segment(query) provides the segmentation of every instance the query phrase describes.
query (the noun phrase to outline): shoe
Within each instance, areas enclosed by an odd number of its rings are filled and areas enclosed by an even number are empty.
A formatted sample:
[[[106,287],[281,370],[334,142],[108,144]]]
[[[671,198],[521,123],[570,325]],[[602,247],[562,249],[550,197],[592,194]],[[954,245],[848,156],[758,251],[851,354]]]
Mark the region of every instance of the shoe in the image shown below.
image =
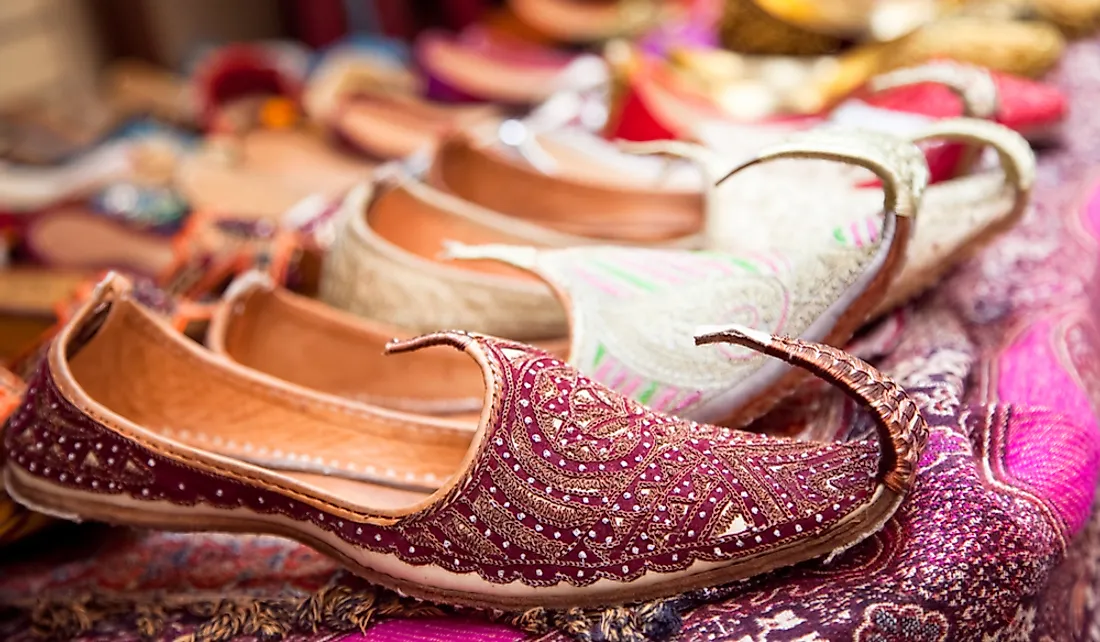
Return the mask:
[[[1031,0],[1025,5],[1044,19],[1054,24],[1072,37],[1083,37],[1094,33],[1100,22],[1100,4],[1093,0]]]
[[[923,64],[939,59],[948,59],[1004,73],[1030,78],[1038,78],[1052,69],[1061,58],[1066,46],[1066,40],[1057,28],[1044,22],[1032,20],[1017,20],[975,15],[956,15],[946,17],[923,26],[907,36],[878,49],[880,64],[874,73],[881,73],[900,68]]]
[[[769,165],[715,191],[708,200],[711,218],[744,220],[735,244],[700,252],[597,246],[557,249],[528,247],[451,245],[447,256],[459,259],[494,259],[529,271],[546,281],[568,311],[572,341],[568,361],[587,375],[657,410],[696,420],[741,425],[765,412],[798,383],[801,373],[747,354],[733,359],[721,349],[690,350],[687,327],[702,320],[714,324],[737,321],[760,329],[833,345],[843,345],[881,302],[902,262],[911,234],[912,219],[929,176],[921,150],[903,139],[873,133],[821,130],[801,133],[786,143],[765,149],[717,182],[765,161],[801,159],[798,163]],[[872,245],[843,244],[834,237],[829,222],[838,210],[865,217],[878,209],[886,232]],[[868,168],[886,183],[884,203],[878,189],[857,188],[852,167]],[[827,159],[841,163],[812,163],[806,159]]]
[[[204,343],[213,352],[246,367],[311,390],[376,407],[424,415],[432,415],[464,422],[473,430],[481,413],[484,384],[482,373],[461,355],[448,351],[420,351],[400,360],[384,358],[385,345],[397,337],[411,338],[405,331],[345,312],[279,287],[267,274],[249,271],[231,283],[212,314]],[[561,340],[541,343],[537,346],[553,354],[565,355],[568,345]],[[294,342],[284,340],[292,335]]]
[[[1018,222],[1026,210],[1036,171],[1036,157],[1026,139],[1020,134],[994,122],[965,118],[937,120],[909,133],[908,137],[917,142],[957,146],[959,160],[970,159],[967,170],[933,185],[925,192],[920,209],[920,222],[909,245],[905,264],[876,310],[874,317],[908,301],[941,280],[951,269]],[[746,239],[766,239],[776,230],[783,230],[799,224],[798,210],[764,221],[729,215],[733,207],[711,207],[707,228],[707,246],[712,249],[744,248]],[[844,244],[859,245],[877,242],[882,228],[881,217],[874,215],[851,217],[848,212],[834,211],[833,237]],[[662,152],[694,158],[700,167],[706,167],[712,182],[726,173],[729,162],[702,147],[669,142],[633,146],[636,151]],[[983,148],[991,148],[997,162],[976,166]],[[718,197],[710,196],[710,202],[717,202]],[[742,196],[730,194],[731,199]]]
[[[69,203],[25,217],[21,234],[22,249],[29,260],[52,269],[71,270],[119,269],[153,277],[163,274],[173,264],[175,251],[172,238],[168,235],[140,227],[97,211],[86,203]]]
[[[287,41],[237,43],[215,48],[201,56],[195,64],[190,82],[194,89],[200,123],[210,131],[224,131],[227,124],[225,110],[234,103],[256,96],[281,97],[295,104],[301,99],[309,58],[308,50],[299,44]]]
[[[920,208],[920,224],[916,230],[904,265],[884,299],[875,310],[876,317],[908,302],[943,279],[951,270],[1017,224],[1027,210],[1037,170],[1035,154],[1024,137],[1008,129],[990,122],[951,118],[930,125],[913,138],[917,140],[948,140],[972,145],[974,150],[986,146],[995,150],[999,165],[976,169],[971,173],[934,185],[926,192]],[[869,235],[862,238],[873,238],[880,226],[879,221],[865,220],[837,228],[836,235],[856,239],[864,235],[852,231],[867,230]]]
[[[346,97],[322,122],[326,122],[335,140],[371,158],[383,160],[404,158],[420,151],[434,149],[440,139],[452,131],[461,129],[472,124],[497,117],[497,109],[486,106],[471,106],[429,102],[415,97],[359,95]]]
[[[569,126],[547,131],[530,128],[513,139],[508,136],[510,125],[501,122],[495,141],[477,142],[487,152],[507,155],[510,159],[523,163],[528,171],[533,170],[548,176],[561,178],[571,182],[583,182],[622,189],[643,190],[667,197],[668,193],[698,193],[703,191],[704,183],[701,173],[690,163],[670,163],[668,159],[647,158],[623,150],[621,142],[610,141],[582,128]]]
[[[938,61],[919,66],[903,68],[872,77],[858,101],[875,108],[914,115],[912,128],[929,125],[935,120],[962,116],[990,120],[1017,132],[1034,144],[1054,139],[1068,111],[1066,96],[1057,86],[1044,82],[955,62]],[[833,112],[833,123],[854,125],[864,111],[852,113],[850,120],[839,109]]]
[[[124,115],[112,107],[109,100],[82,84],[78,86],[60,86],[48,97],[44,96],[12,101],[0,110],[0,160],[43,169],[69,164],[90,153],[103,142],[120,123]]]
[[[88,272],[106,269],[117,269],[157,284],[166,296],[183,299],[178,302],[186,305],[209,299],[237,275],[259,269],[276,283],[285,284],[291,281],[301,253],[300,239],[297,234],[263,221],[241,220],[198,212],[190,214],[183,228],[172,237],[153,233],[78,207],[68,207],[46,212],[34,218],[25,230],[23,250],[28,257],[54,270]],[[90,292],[76,296],[78,301]]]
[[[148,183],[164,183],[170,176],[182,151],[178,141],[165,136],[147,136],[126,138],[105,143],[63,165],[54,167],[24,166],[0,163],[0,211],[13,216],[43,210],[61,203],[75,201],[100,191],[109,185],[120,181],[137,180]]]
[[[650,0],[508,0],[508,7],[517,18],[538,32],[562,43],[589,43],[638,35],[670,19],[670,3]]]
[[[408,45],[401,40],[374,36],[352,36],[327,47],[317,55],[308,77],[303,96],[303,107],[313,117],[318,108],[325,109],[345,93],[370,92],[384,94],[419,95],[423,93],[423,83],[412,68],[412,55]]]
[[[825,125],[841,125],[905,136],[939,119],[962,116],[992,120],[1016,130],[1034,142],[1047,142],[1055,137],[1068,109],[1063,93],[1053,85],[961,63],[938,61],[874,76],[849,88],[841,95],[809,99],[797,96],[767,98],[757,109],[747,105],[753,101],[737,92],[738,118],[722,111],[716,96],[738,82],[751,86],[754,67],[760,75],[768,68],[762,63],[752,64],[728,52],[678,51],[671,57],[671,68],[649,60],[618,63],[618,99],[607,129],[610,137],[634,141],[676,139],[700,142],[729,154],[750,153],[754,149],[798,130]],[[959,148],[927,150],[934,181],[949,177],[957,170]],[[806,103],[807,114],[760,119],[775,111],[777,104]],[[805,80],[794,85],[798,94],[817,82],[808,71]],[[695,85],[712,88],[708,95]],[[776,93],[777,89],[765,88],[766,92]]]
[[[253,270],[260,270],[276,283],[285,284],[291,281],[302,254],[302,239],[297,233],[266,221],[234,218],[203,213],[193,213],[186,226],[173,240],[173,261],[165,270],[157,274],[157,283],[170,297],[182,297],[184,302],[205,300],[214,295],[237,276]]]
[[[879,1],[875,0],[831,0],[808,2],[801,0],[754,0],[758,7],[773,17],[787,24],[815,33],[828,35],[850,41],[878,41],[891,40],[901,37],[936,17],[950,5],[932,0]]]
[[[591,245],[601,242],[599,234],[625,227],[624,222],[653,206],[646,200],[677,204],[682,211],[694,206],[693,220],[705,220],[705,198],[699,190],[692,193],[652,190],[645,199],[640,191],[586,184],[543,175],[502,157],[500,163],[515,167],[515,176],[493,174],[494,184],[506,184],[520,175],[527,176],[530,189],[538,185],[539,194],[560,195],[553,205],[579,204],[604,215],[588,224],[564,207],[560,208],[561,216],[572,215],[577,225],[568,226],[559,221],[508,216],[418,182],[398,167],[377,174],[373,183],[349,194],[336,217],[334,241],[325,258],[319,291],[320,298],[334,307],[389,325],[415,332],[429,332],[454,326],[524,341],[556,339],[567,335],[564,312],[544,284],[523,272],[491,262],[460,264],[441,259],[450,243],[500,243],[560,247]],[[622,243],[659,238],[650,220],[645,227],[619,229],[617,240]],[[638,245],[669,247],[697,247],[702,239],[698,233]],[[560,231],[554,227],[587,232],[588,236]],[[655,217],[669,214],[648,209]]]
[[[506,124],[460,132],[443,139],[436,152],[426,178],[431,185],[484,208],[550,229],[596,241],[632,244],[653,244],[698,247],[705,209],[704,198],[696,183],[683,187],[661,182],[658,176],[649,179],[633,177],[606,160],[566,144],[556,143],[552,134],[540,137],[538,144],[545,160],[536,165],[501,145],[499,132]]]
[[[426,147],[432,147],[439,137],[450,130],[496,114],[495,107],[485,105],[467,106],[433,102],[420,98],[421,84],[404,63],[389,51],[396,45],[384,40],[379,44],[370,39],[366,48],[354,45],[342,45],[325,54],[316,71],[311,75],[303,97],[304,110],[313,122],[320,124],[336,142],[374,159],[403,158]]]
[[[111,105],[118,113],[152,118],[157,122],[168,123],[191,130],[198,128],[200,119],[198,102],[195,95],[195,87],[184,78],[160,66],[140,59],[122,58],[109,62],[102,72],[102,82]]]
[[[719,20],[719,36],[723,48],[740,53],[762,56],[793,56],[806,57],[833,54],[843,48],[844,41],[831,35],[818,33],[781,20],[763,9],[756,0],[725,0],[722,4],[722,14]]]
[[[607,48],[607,56],[611,70],[612,91],[609,113],[604,132],[608,139],[640,142],[658,140],[678,140],[699,141],[701,136],[695,131],[702,123],[723,122],[731,120],[709,96],[692,88],[658,62],[642,55],[634,47],[616,44]]]
[[[555,93],[599,84],[605,80],[605,69],[596,57],[565,54],[556,50],[527,44],[504,43],[484,30],[473,30],[454,36],[430,29],[418,36],[414,48],[416,62],[427,78],[426,98],[442,102],[484,102],[517,107],[527,107],[544,102]]]
[[[528,341],[560,338],[566,333],[565,314],[543,282],[512,268],[490,262],[459,264],[441,258],[448,242],[456,241],[524,243],[566,247],[592,241],[557,232],[490,211],[428,187],[395,171],[391,176],[379,175],[369,184],[360,185],[346,196],[337,215],[335,240],[325,256],[318,297],[331,306],[410,332],[429,332],[454,326]]]
[[[444,345],[463,351],[483,370],[484,412],[475,433],[414,424],[402,415],[313,400],[299,388],[237,366],[181,338],[131,301],[117,279],[110,279],[55,341],[5,434],[4,482],[15,500],[49,515],[163,529],[258,532],[292,537],[331,555],[374,583],[423,599],[497,609],[564,608],[654,599],[741,579],[844,550],[881,529],[911,490],[927,430],[916,406],[899,387],[865,364],[837,350],[733,328],[701,335],[699,342],[727,342],[773,354],[810,369],[860,400],[875,418],[879,439],[844,443],[799,442],[692,423],[647,411],[531,346],[460,332],[439,333],[389,345],[389,353],[408,353]]]

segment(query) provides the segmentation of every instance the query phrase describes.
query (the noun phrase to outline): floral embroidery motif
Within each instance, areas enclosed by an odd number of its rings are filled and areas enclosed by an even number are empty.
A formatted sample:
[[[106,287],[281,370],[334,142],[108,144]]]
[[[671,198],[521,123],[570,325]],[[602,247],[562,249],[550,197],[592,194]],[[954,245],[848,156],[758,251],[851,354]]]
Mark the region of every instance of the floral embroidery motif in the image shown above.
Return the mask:
[[[870,606],[864,614],[863,622],[855,631],[854,638],[856,642],[943,642],[948,639],[949,624],[941,613],[934,611],[928,611],[917,605],[899,605],[887,603],[880,603]]]

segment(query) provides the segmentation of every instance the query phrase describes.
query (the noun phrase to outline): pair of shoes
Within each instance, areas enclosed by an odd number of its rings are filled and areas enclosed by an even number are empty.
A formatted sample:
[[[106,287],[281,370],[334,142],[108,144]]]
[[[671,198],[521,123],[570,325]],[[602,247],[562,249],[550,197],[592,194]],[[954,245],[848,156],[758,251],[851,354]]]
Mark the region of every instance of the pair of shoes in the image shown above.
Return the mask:
[[[604,244],[723,249],[724,225],[734,219],[722,213],[723,205],[700,189],[700,173],[685,162],[678,165],[628,154],[581,132],[545,133],[519,122],[493,120],[444,137],[422,170],[425,186],[403,172],[377,179],[367,191],[355,191],[344,203],[341,223],[321,281],[321,298],[329,304],[390,325],[423,332],[452,327],[528,341],[559,338],[568,334],[567,317],[548,288],[524,275],[482,262],[441,265],[439,259],[447,240],[473,244],[500,244],[568,247]],[[998,95],[992,81],[963,83],[966,78],[990,79],[983,73],[950,73],[946,66],[926,68],[878,80],[884,88],[938,79],[961,92],[971,112],[992,115]],[[959,145],[942,145],[926,153],[941,179],[957,175],[966,157]],[[920,121],[913,135],[933,137],[935,121]],[[875,229],[878,218],[869,223],[859,222],[859,231]],[[768,137],[783,141],[775,131]],[[732,234],[742,236],[739,226]]]
[[[810,131],[764,151],[734,171],[739,175],[708,191],[705,203],[707,251],[617,247],[561,237],[434,192],[430,219],[408,195],[428,190],[412,181],[389,190],[367,205],[363,193],[345,203],[344,230],[327,256],[320,296],[326,303],[384,323],[422,333],[454,326],[525,341],[569,338],[566,360],[585,374],[655,409],[702,421],[740,424],[757,416],[798,382],[794,373],[753,358],[730,359],[721,349],[693,350],[688,337],[694,325],[738,322],[762,330],[840,346],[867,320],[911,299],[944,275],[954,265],[1020,218],[1027,202],[1034,173],[1034,155],[1021,136],[990,122],[955,118],[933,124],[917,136],[993,147],[1001,164],[924,188],[929,174],[921,151],[910,142],[885,135],[827,130]],[[648,144],[637,151],[674,153],[698,161],[712,181],[726,173],[720,159],[686,143]],[[878,190],[850,172],[849,164],[873,170],[886,187],[885,214]],[[921,221],[912,232],[912,215]]]
[[[329,304],[390,325],[421,332],[453,327],[524,340],[544,340],[565,336],[567,319],[545,285],[506,266],[472,262],[458,265],[441,256],[449,241],[570,247],[605,242],[630,242],[677,247],[699,247],[706,202],[700,191],[649,189],[548,176],[490,152],[481,152],[464,136],[442,143],[430,175],[436,178],[424,183],[395,166],[391,172],[379,172],[370,184],[354,189],[344,200],[337,215],[335,241],[326,256],[319,296]],[[509,215],[524,210],[523,203],[541,203],[525,217]],[[496,207],[491,208],[467,198],[490,200]],[[492,185],[498,186],[496,197],[485,199]],[[627,228],[614,238],[606,238],[621,227]]]
[[[411,360],[437,346],[455,348],[480,372],[482,408],[476,430],[459,422],[384,409],[317,393],[234,363],[182,338],[135,300],[123,278],[110,275],[56,338],[5,431],[4,484],[15,501],[49,515],[167,529],[263,532],[293,537],[330,554],[373,582],[425,599],[493,608],[572,607],[656,598],[735,580],[844,550],[881,528],[911,489],[927,429],[915,405],[896,385],[842,351],[733,326],[702,331],[695,341],[746,346],[809,369],[862,401],[878,423],[878,439],[840,443],[809,443],[745,433],[658,414],[602,386],[538,348],[481,335],[445,331],[389,344],[386,350]]]

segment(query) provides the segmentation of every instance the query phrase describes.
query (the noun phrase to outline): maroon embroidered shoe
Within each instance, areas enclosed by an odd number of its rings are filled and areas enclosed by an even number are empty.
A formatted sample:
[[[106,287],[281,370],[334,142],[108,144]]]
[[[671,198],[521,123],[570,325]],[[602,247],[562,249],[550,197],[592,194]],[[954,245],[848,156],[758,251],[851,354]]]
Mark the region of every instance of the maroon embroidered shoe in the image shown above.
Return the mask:
[[[926,430],[916,407],[898,387],[865,364],[835,349],[735,328],[701,336],[699,342],[729,342],[772,354],[812,370],[861,400],[877,417],[878,439],[845,443],[798,442],[688,422],[654,412],[588,379],[547,353],[521,344],[458,332],[443,332],[389,345],[392,354],[446,345],[464,351],[485,372],[485,404],[477,432],[435,429],[402,421],[400,415],[311,402],[292,386],[219,358],[184,340],[136,304],[117,279],[109,279],[58,337],[6,431],[4,480],[16,501],[52,515],[166,529],[264,532],[292,537],[330,554],[373,582],[428,600],[497,608],[586,606],[655,598],[747,577],[845,549],[879,529],[893,514],[912,485]]]

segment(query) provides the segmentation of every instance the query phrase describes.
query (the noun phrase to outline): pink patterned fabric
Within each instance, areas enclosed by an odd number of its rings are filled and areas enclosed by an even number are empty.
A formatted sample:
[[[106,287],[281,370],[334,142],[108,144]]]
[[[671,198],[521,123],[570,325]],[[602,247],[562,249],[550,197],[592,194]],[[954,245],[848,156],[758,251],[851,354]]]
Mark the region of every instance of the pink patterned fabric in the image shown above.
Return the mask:
[[[1099,448],[1095,407],[1100,400],[1100,279],[1097,274],[1100,235],[1100,113],[1090,107],[1100,104],[1100,42],[1081,42],[1070,47],[1059,81],[1073,104],[1062,149],[1042,155],[1034,207],[1020,227],[970,261],[902,318],[864,336],[863,354],[885,354],[877,361],[918,399],[932,429],[915,491],[884,531],[829,563],[815,562],[732,586],[705,591],[677,603],[685,609],[680,641],[849,640],[860,642],[1067,640],[1100,640],[1100,513],[1093,507]],[[284,540],[216,535],[168,535],[73,527],[0,560],[0,603],[25,595],[54,595],[90,589],[135,592],[157,589],[178,595],[208,590],[266,595],[305,590],[326,580],[336,567],[319,555]],[[758,427],[819,438],[862,436],[872,429],[868,419],[827,387],[814,387],[760,422]],[[520,638],[515,630],[471,618],[382,623],[362,634],[301,633],[298,640],[423,640],[495,642]],[[0,639],[32,640],[23,621],[0,622]],[[616,621],[591,619],[591,639],[606,639]],[[137,633],[117,629],[81,639],[137,640]],[[564,633],[550,633],[543,640],[568,640]]]

